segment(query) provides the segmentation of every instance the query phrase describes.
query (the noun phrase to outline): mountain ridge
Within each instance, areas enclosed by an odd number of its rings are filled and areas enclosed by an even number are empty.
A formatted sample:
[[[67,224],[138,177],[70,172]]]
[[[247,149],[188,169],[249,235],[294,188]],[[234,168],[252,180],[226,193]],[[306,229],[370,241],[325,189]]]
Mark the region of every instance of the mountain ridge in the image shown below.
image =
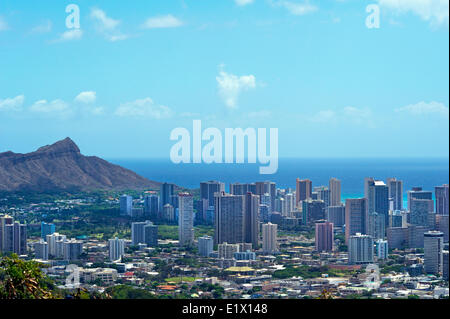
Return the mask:
[[[36,151],[23,154],[10,151],[0,153],[0,191],[12,192],[17,191],[79,191],[102,190],[148,189],[155,189],[161,186],[159,182],[152,181],[140,176],[132,171],[114,164],[95,156],[84,156],[74,141],[68,137],[53,144],[40,147]]]

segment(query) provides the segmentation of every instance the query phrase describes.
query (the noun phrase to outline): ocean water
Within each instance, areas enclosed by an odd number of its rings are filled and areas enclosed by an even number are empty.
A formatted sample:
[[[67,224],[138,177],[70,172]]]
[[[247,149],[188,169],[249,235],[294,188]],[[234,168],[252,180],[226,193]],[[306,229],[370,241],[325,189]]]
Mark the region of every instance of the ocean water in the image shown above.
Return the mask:
[[[341,180],[343,198],[360,197],[364,194],[364,177],[372,177],[386,181],[390,176],[404,181],[404,193],[414,187],[421,187],[425,190],[434,191],[434,187],[449,182],[449,158],[422,159],[418,158],[361,159],[286,159],[279,159],[279,168],[277,173],[272,175],[259,175],[259,164],[173,164],[170,160],[154,159],[145,160],[115,159],[109,161],[134,171],[138,174],[152,180],[172,183],[189,188],[198,188],[201,181],[217,180],[225,183],[227,191],[231,182],[249,183],[259,181],[274,181],[279,188],[295,187],[296,178],[307,178],[312,180],[313,186],[327,185],[330,178],[335,177]]]

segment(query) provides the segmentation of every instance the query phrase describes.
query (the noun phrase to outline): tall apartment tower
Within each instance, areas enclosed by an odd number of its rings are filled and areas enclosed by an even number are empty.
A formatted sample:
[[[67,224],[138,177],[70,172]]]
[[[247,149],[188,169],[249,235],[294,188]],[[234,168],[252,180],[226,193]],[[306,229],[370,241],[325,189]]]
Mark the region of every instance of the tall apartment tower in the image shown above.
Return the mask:
[[[145,216],[147,216],[153,219],[157,219],[159,211],[160,211],[159,198],[157,195],[149,195],[144,197],[144,212]]]
[[[207,181],[209,182],[204,182],[200,183],[200,198],[202,199],[206,199],[208,202],[208,207],[213,206],[214,206],[214,194],[217,193],[224,192],[225,190],[225,184],[220,182],[214,181]]]
[[[122,195],[120,198],[120,214],[123,215],[131,216],[132,212],[132,204],[133,200],[131,196],[127,195]]]
[[[245,238],[244,242],[248,243],[252,243],[252,246],[256,249],[259,245],[259,221],[260,209],[259,196],[251,193],[247,193],[245,197],[245,227],[244,232]]]
[[[348,253],[349,255],[348,260],[349,264],[357,264],[372,263],[374,255],[374,246],[373,239],[371,236],[358,233],[349,237],[348,246]]]
[[[122,239],[118,239],[117,237],[113,239],[109,239],[109,259],[111,262],[119,260],[123,257],[125,250],[125,241]]]
[[[325,251],[326,252],[332,252],[334,249],[334,235],[333,224],[327,221],[323,220],[319,221],[315,224],[315,247],[316,251],[321,252]]]
[[[216,194],[215,201],[215,227],[214,244],[220,244],[226,242],[232,244],[243,243],[245,238],[244,234],[245,228],[245,196],[227,194],[223,192],[223,193]]]
[[[270,198],[270,212],[276,211],[275,210],[276,189],[276,184],[272,182],[267,181],[265,182],[256,182],[255,185],[255,194],[260,196],[260,200],[261,200],[261,196],[268,194]]]
[[[449,215],[449,185],[447,184],[442,185],[444,186],[439,186],[435,187],[436,212],[439,215]]]
[[[332,178],[329,180],[330,200],[330,206],[340,206],[341,204],[341,181],[336,178]]]
[[[387,181],[389,201],[392,202],[392,210],[402,210],[403,208],[403,182],[400,180],[395,179],[397,178],[388,178]]]
[[[358,199],[347,199],[345,209],[345,231],[346,243],[350,237],[358,233],[363,234],[368,234],[369,220],[367,198],[360,198]]]
[[[375,180],[376,181],[368,181],[367,188],[368,209],[369,215],[375,213],[384,216],[385,220],[385,225],[389,225],[389,190],[387,186],[383,181],[379,181]]]
[[[7,216],[0,217],[0,252],[9,252],[14,253],[20,255],[25,255],[27,252],[27,225],[14,222],[11,216],[5,215]]]
[[[172,199],[173,199],[174,192],[175,186],[174,184],[164,183],[160,185],[160,212],[166,204],[170,204],[175,207],[175,206]]]
[[[263,252],[266,253],[272,254],[276,252],[278,252],[277,239],[277,224],[268,223],[262,225],[263,248]]]
[[[144,222],[136,222],[132,223],[131,227],[131,231],[132,245],[145,244],[143,243],[148,244],[146,241],[146,226],[150,226],[149,225],[153,226],[153,223],[150,221],[146,221]]]
[[[179,218],[178,222],[179,228],[179,246],[192,246],[194,242],[194,223],[193,200],[193,195],[186,193],[181,193],[178,195],[179,201]]]
[[[256,194],[256,184],[248,184],[232,183],[234,184],[230,184],[230,194],[235,195],[245,195],[249,192]]]
[[[198,251],[200,256],[205,257],[209,257],[210,255],[213,251],[213,238],[209,236],[203,236],[198,239]]]
[[[425,272],[428,274],[438,274],[442,273],[443,269],[443,248],[444,244],[443,239],[443,233],[436,231],[429,231],[424,234],[424,260]]]
[[[303,180],[299,180],[301,179],[297,178],[296,183],[296,204],[298,207],[300,202],[312,198],[312,183],[309,179]]]

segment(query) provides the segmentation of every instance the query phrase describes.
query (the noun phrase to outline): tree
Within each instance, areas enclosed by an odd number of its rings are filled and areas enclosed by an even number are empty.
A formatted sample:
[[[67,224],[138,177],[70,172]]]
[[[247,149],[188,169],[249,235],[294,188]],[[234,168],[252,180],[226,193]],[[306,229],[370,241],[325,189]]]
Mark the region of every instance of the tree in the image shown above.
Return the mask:
[[[26,261],[19,259],[17,255],[14,254],[9,257],[3,257],[0,262],[0,299],[51,299],[55,298],[50,289],[51,283],[47,277],[42,272],[37,262],[31,261]]]

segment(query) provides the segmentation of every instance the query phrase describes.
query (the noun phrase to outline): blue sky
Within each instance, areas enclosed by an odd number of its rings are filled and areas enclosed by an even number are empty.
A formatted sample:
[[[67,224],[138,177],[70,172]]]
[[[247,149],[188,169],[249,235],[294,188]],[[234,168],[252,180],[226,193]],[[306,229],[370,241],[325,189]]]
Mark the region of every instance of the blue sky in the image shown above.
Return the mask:
[[[447,0],[309,0],[237,0],[93,1],[19,1],[2,0],[0,4],[0,151],[27,152],[69,136],[79,145],[83,153],[110,158],[168,158],[173,142],[169,140],[170,132],[177,127],[192,129],[192,119],[201,119],[204,127],[279,128],[279,156],[287,157],[448,157],[449,129],[448,111],[449,101],[449,29]],[[70,2],[80,7],[80,30],[67,29],[65,8]],[[380,8],[380,29],[370,29],[365,24],[368,4],[378,4]]]

